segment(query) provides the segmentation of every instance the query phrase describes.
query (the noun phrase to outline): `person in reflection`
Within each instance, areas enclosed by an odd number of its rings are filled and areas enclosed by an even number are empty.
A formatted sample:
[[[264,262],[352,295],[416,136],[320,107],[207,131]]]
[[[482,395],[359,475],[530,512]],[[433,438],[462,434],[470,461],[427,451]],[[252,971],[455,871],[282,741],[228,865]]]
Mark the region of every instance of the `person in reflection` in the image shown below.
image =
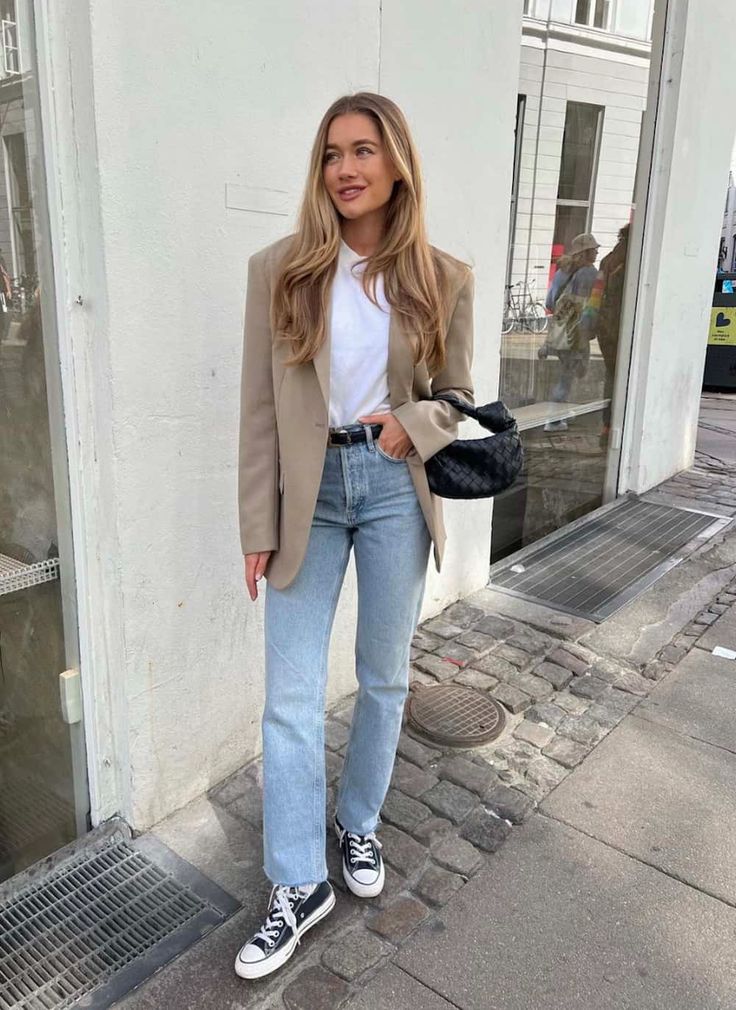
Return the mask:
[[[598,253],[599,245],[593,234],[585,233],[577,236],[572,240],[569,253],[560,258],[546,298],[546,307],[553,315],[545,342],[538,352],[540,359],[552,354],[559,359],[559,369],[556,382],[550,394],[550,400],[556,403],[569,402],[573,383],[576,378],[586,374],[590,352],[590,342],[597,304],[599,273],[594,264]],[[556,419],[545,423],[544,431],[567,430],[567,419]]]
[[[12,303],[12,281],[4,257],[2,248],[0,248],[0,343],[6,338],[8,332],[10,321],[10,314]]]
[[[601,260],[599,281],[602,291],[601,303],[596,325],[596,334],[605,365],[604,399],[608,401],[603,413],[603,426],[600,439],[602,447],[607,444],[610,433],[611,405],[617,356],[620,325],[630,224],[628,222],[619,230],[616,247]]]

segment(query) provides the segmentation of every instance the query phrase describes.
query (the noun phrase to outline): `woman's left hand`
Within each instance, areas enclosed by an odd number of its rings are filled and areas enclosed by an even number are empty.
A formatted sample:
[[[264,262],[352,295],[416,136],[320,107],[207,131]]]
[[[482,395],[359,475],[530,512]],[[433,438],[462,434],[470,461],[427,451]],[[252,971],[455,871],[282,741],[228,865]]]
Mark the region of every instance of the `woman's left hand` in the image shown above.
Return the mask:
[[[406,431],[396,417],[390,413],[368,415],[357,418],[360,424],[381,424],[383,428],[378,440],[378,444],[383,452],[396,459],[405,459],[414,448],[413,444]]]

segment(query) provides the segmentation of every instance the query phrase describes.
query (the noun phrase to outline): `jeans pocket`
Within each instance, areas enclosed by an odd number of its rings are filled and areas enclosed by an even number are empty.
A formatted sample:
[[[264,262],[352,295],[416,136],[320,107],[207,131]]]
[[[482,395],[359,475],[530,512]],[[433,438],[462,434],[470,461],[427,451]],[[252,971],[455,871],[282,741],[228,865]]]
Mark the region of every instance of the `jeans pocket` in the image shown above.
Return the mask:
[[[404,459],[394,458],[381,449],[380,445],[376,441],[375,446],[378,453],[386,460],[392,463],[401,464],[405,463],[407,461]]]

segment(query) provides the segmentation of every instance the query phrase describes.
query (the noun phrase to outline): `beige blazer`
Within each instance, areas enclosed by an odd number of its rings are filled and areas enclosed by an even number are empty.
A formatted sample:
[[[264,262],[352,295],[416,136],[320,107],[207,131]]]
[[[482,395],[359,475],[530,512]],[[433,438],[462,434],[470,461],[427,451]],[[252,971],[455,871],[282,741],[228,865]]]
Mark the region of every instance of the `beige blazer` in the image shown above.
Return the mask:
[[[265,575],[275,588],[285,588],[295,579],[305,555],[327,450],[330,377],[330,327],[327,319],[327,338],[312,362],[294,366],[283,365],[291,350],[282,342],[273,343],[269,319],[270,297],[280,258],[292,236],[287,236],[249,257],[241,393],[239,476],[239,507],[242,553],[272,551]],[[457,425],[465,417],[447,403],[429,400],[433,392],[452,391],[473,403],[472,369],[474,276],[467,265],[440,250],[454,285],[446,342],[447,360],[445,368],[431,382],[425,363],[414,366],[410,344],[397,313],[391,313],[389,332],[388,383],[391,408],[415,446],[406,459],[433,543],[436,568],[439,572],[446,538],[441,499],[430,492],[423,463],[457,437]]]

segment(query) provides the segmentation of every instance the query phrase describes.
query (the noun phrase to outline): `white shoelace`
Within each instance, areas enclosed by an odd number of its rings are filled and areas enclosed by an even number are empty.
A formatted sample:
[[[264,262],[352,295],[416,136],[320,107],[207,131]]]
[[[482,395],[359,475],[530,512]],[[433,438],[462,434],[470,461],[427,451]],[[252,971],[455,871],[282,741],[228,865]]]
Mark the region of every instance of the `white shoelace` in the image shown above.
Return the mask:
[[[284,924],[288,925],[294,934],[297,935],[297,922],[292,907],[292,902],[296,902],[301,895],[299,887],[289,887],[281,885],[273,887],[269,903],[269,914],[263,926],[254,936],[254,940],[263,940],[268,947],[272,947]]]
[[[366,862],[376,867],[376,859],[375,854],[372,850],[373,845],[379,849],[382,847],[375,834],[371,833],[365,836],[358,836],[352,833],[348,833],[348,838],[351,862]],[[362,837],[365,841],[360,841]]]

